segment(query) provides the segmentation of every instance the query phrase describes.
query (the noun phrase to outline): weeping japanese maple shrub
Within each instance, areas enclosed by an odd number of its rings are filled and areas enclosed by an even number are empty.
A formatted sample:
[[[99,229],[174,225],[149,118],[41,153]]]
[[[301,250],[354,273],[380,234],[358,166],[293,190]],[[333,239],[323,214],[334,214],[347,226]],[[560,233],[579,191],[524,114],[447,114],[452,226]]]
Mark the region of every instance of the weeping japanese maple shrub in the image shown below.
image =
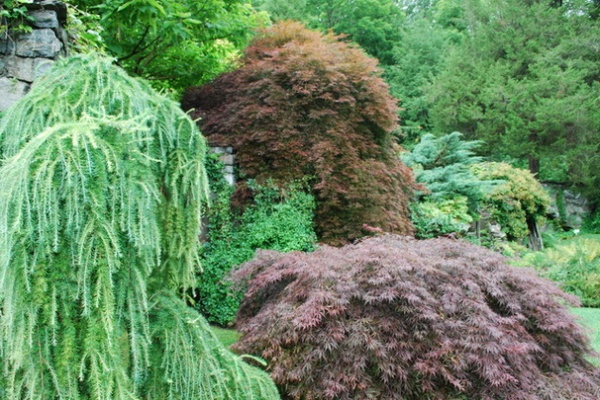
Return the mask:
[[[417,240],[393,235],[382,235],[340,248],[324,246],[312,253],[263,251],[235,272],[235,279],[249,286],[238,315],[238,327],[244,335],[234,347],[239,351],[260,356],[268,360],[271,375],[286,399],[384,399],[389,400],[458,399],[598,400],[600,392],[600,373],[584,357],[590,353],[589,340],[563,304],[576,300],[528,270],[509,267],[504,256],[466,242],[448,239]]]
[[[341,41],[336,36],[309,30],[298,22],[285,21],[263,31],[246,50],[242,67],[219,77],[213,82],[203,86],[187,89],[181,107],[192,112],[211,145],[234,147],[242,179],[235,197],[243,201],[246,194],[244,179],[253,178],[260,183],[269,179],[281,184],[308,177],[316,199],[315,230],[320,240],[327,243],[342,244],[365,235],[363,225],[401,234],[412,234],[408,205],[414,184],[411,171],[398,160],[392,132],[397,126],[397,106],[378,70],[376,60],[367,56],[362,50]]]
[[[0,123],[0,308],[2,312],[0,322],[0,392],[3,399],[25,400],[54,399],[278,399],[277,389],[265,373],[246,364],[221,346],[202,317],[183,303],[178,293],[193,286],[198,264],[198,235],[202,204],[207,200],[204,163],[205,143],[195,124],[171,101],[112,65],[110,60],[90,55],[61,60],[32,89],[30,93],[8,111]]]

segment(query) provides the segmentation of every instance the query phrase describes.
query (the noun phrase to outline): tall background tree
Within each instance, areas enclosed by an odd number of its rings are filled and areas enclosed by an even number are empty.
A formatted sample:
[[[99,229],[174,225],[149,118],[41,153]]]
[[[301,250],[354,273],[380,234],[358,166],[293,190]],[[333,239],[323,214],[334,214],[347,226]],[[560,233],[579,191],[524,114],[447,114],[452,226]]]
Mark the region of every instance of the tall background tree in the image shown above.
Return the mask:
[[[438,75],[429,91],[433,128],[437,131],[459,130],[469,139],[483,139],[487,144],[486,153],[497,160],[509,160],[521,166],[526,166],[543,180],[568,181],[588,194],[594,191],[598,184],[599,148],[600,112],[598,107],[600,67],[600,51],[596,43],[600,33],[598,23],[590,17],[581,3],[571,2],[562,6],[554,2],[528,2],[507,0],[488,4],[487,12],[476,14],[469,24],[469,33],[447,58],[443,71]]]
[[[324,35],[295,22],[285,22],[274,26],[255,39],[246,51],[243,68],[221,76],[211,84],[189,90],[183,100],[183,109],[192,109],[210,143],[231,146],[236,150],[241,176],[262,181],[271,178],[280,184],[299,179],[307,179],[316,200],[315,229],[320,240],[332,243],[346,242],[365,235],[361,227],[365,224],[388,231],[410,234],[412,229],[409,219],[408,202],[414,185],[411,171],[398,160],[392,133],[396,126],[396,105],[380,75],[375,60],[366,56],[361,50],[341,42],[332,34]],[[238,198],[243,197],[243,185],[239,185]]]

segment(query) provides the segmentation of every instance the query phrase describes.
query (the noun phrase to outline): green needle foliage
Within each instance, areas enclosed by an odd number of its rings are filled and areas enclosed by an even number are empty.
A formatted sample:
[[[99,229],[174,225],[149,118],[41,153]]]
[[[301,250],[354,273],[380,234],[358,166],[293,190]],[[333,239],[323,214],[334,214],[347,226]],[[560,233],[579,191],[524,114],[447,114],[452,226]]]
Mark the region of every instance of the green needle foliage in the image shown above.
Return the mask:
[[[490,190],[496,182],[479,179],[471,170],[470,166],[482,161],[481,157],[476,156],[474,151],[482,144],[478,141],[468,141],[462,140],[462,133],[454,132],[438,137],[429,133],[422,136],[421,140],[410,153],[406,153],[401,156],[403,162],[415,171],[415,177],[418,183],[422,184],[425,190],[420,192],[417,197],[418,201],[411,205],[411,217],[416,229],[416,237],[421,238],[429,238],[453,232],[466,232],[471,222],[479,219],[479,204],[486,192]]]
[[[3,365],[0,377],[0,394],[3,399],[37,400],[42,399],[262,399],[279,398],[267,375],[243,363],[220,345],[201,316],[186,306],[176,293],[194,286],[198,265],[198,226],[207,195],[204,165],[205,143],[194,123],[172,102],[154,92],[148,85],[129,77],[107,60],[92,56],[81,56],[60,61],[0,122],[0,277],[0,357]]]

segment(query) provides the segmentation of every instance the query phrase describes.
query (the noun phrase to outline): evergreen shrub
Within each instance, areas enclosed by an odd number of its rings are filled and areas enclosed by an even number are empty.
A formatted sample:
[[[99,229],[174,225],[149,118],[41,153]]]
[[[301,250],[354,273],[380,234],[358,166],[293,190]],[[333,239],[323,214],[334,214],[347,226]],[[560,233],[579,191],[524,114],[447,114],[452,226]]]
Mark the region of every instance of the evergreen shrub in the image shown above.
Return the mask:
[[[419,238],[430,238],[451,233],[466,233],[472,221],[479,219],[479,204],[486,192],[490,190],[495,182],[479,179],[469,167],[481,161],[481,157],[475,156],[474,151],[482,143],[478,141],[464,141],[459,131],[437,137],[429,133],[422,136],[420,141],[410,153],[405,153],[400,156],[405,164],[414,169],[417,182],[422,185],[424,190],[417,192],[416,201],[411,204],[411,218],[415,228],[415,236]]]
[[[418,240],[392,235],[383,235],[341,248],[324,246],[312,253],[281,253],[264,250],[234,273],[236,281],[247,284],[248,289],[238,316],[238,327],[244,336],[234,347],[238,351],[264,357],[269,363],[267,368],[287,399],[385,399],[390,400],[457,399],[597,399],[600,392],[600,372],[585,360],[590,351],[589,340],[563,304],[577,304],[576,298],[561,291],[549,281],[539,278],[533,271],[507,266],[504,256],[464,241],[444,239]]]
[[[587,232],[591,233],[600,234],[600,209],[597,209],[588,216],[584,221],[582,228]]]
[[[259,34],[247,49],[240,69],[219,76],[213,83],[188,89],[182,101],[184,110],[194,109],[191,115],[198,120],[199,125],[211,144],[234,147],[242,179],[236,191],[236,199],[243,203],[247,199],[244,180],[253,179],[262,184],[271,178],[278,186],[294,180],[307,179],[316,201],[315,228],[320,241],[337,244],[344,243],[363,236],[362,226],[366,224],[386,231],[404,234],[412,234],[408,205],[414,186],[411,170],[397,159],[392,131],[397,127],[397,106],[381,76],[375,60],[365,55],[363,51],[340,40],[336,36],[309,30],[299,23],[289,21],[279,23]]]
[[[111,60],[92,55],[83,55],[59,61],[0,120],[0,310],[0,392],[2,399],[21,400],[60,399],[98,400],[237,399],[278,399],[277,390],[266,374],[242,362],[220,344],[201,315],[186,305],[179,293],[194,287],[199,264],[198,232],[207,191],[204,164],[205,142],[195,124],[174,103],[112,65]]]
[[[207,167],[211,192],[213,196],[210,208],[207,213],[207,234],[206,241],[202,246],[202,272],[196,295],[197,308],[209,321],[224,326],[231,324],[239,308],[243,292],[233,289],[226,279],[233,268],[251,259],[257,249],[270,249],[284,252],[295,251],[313,251],[316,244],[316,236],[313,229],[314,197],[305,191],[300,183],[292,183],[283,188],[278,188],[272,183],[262,186],[252,181],[250,185],[254,198],[241,215],[233,211],[229,202],[234,188],[223,179],[222,166],[215,155],[210,155]]]

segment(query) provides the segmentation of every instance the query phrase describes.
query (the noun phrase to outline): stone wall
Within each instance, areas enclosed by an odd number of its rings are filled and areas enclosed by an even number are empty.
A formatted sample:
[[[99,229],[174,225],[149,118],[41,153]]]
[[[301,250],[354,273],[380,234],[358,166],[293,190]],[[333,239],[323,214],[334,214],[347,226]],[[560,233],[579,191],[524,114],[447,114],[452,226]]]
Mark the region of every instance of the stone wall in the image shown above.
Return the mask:
[[[8,32],[0,38],[0,111],[4,111],[19,99],[27,93],[33,81],[48,69],[57,58],[67,55],[68,51],[67,42],[67,34],[65,28],[67,16],[66,4],[54,0],[44,0],[24,4],[33,20],[29,22],[32,27],[32,31],[28,33],[20,33]]]
[[[588,201],[580,194],[567,190],[566,185],[547,183],[542,183],[551,198],[551,204],[549,210],[549,215],[555,219],[560,221],[565,229],[571,229],[580,228],[584,220],[591,212],[591,208]]]
[[[220,161],[224,163],[224,170],[223,172],[225,180],[231,185],[235,185],[236,179],[234,169],[235,159],[235,155],[232,147],[210,147],[211,152],[221,155],[219,157]]]

